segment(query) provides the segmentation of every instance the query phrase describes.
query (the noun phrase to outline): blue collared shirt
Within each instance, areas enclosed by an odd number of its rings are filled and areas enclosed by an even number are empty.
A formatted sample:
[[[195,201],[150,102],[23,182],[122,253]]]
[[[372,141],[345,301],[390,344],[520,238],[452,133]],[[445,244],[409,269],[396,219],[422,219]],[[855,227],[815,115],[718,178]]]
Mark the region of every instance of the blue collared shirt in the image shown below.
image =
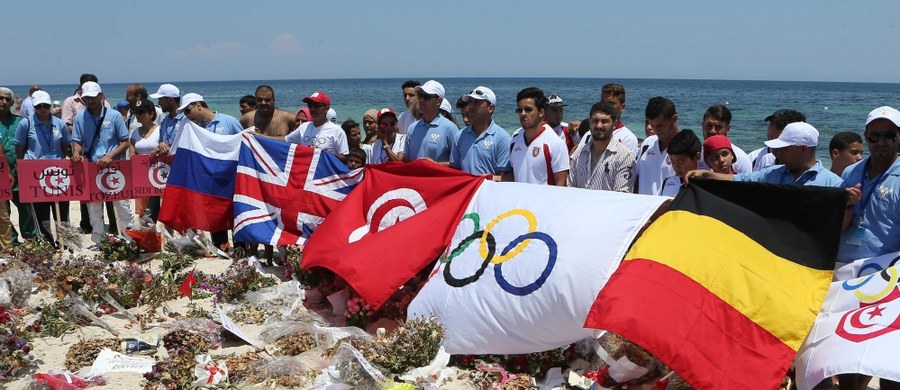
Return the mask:
[[[82,145],[84,156],[90,161],[97,161],[114,149],[118,147],[120,142],[128,140],[128,133],[124,119],[119,112],[113,109],[105,108],[101,109],[101,113],[96,117],[86,108],[77,113],[73,121],[73,127],[72,142]],[[126,153],[119,153],[113,160],[124,159]],[[103,117],[103,123],[98,123],[101,117]],[[105,117],[102,116],[105,110]],[[98,135],[98,126],[100,130]]]
[[[449,161],[452,148],[456,144],[459,133],[458,127],[452,122],[440,115],[436,115],[438,116],[430,123],[422,119],[415,122],[409,127],[404,148],[405,159],[412,160],[428,157],[437,162]]]
[[[842,233],[839,245],[837,261],[845,262],[900,251],[900,219],[896,216],[900,215],[900,158],[893,163],[884,174],[884,179],[878,185],[868,178],[862,189],[861,200],[853,208],[853,213],[850,226]],[[845,186],[849,188],[861,183],[869,157],[846,168],[842,175]],[[869,197],[864,210],[860,209]],[[858,239],[858,245],[853,244],[854,238]],[[853,233],[860,237],[852,237]]]
[[[511,137],[504,129],[492,121],[488,128],[477,137],[470,125],[460,132],[457,143],[452,149],[450,159],[450,166],[475,175],[494,174],[509,170],[509,156]]]
[[[202,126],[211,132],[223,135],[231,135],[240,134],[244,128],[236,118],[229,115],[216,112],[212,120],[208,123]]]
[[[184,119],[185,117],[183,113],[178,113],[174,118],[167,114],[163,118],[160,122],[160,142],[166,142],[170,146],[172,146],[177,135],[176,127],[180,121]]]
[[[735,181],[755,182],[773,184],[816,186],[829,187],[843,187],[843,181],[840,177],[826,169],[822,166],[821,162],[817,160],[815,165],[811,168],[803,173],[795,180],[793,176],[784,165],[774,165],[759,171],[741,173],[734,176]]]
[[[70,141],[69,132],[65,122],[58,118],[51,116],[51,121],[50,126],[41,123],[35,115],[30,118],[20,121],[15,133],[14,145],[25,147],[26,151],[24,159],[62,159],[65,157],[61,148],[61,143],[68,144]]]

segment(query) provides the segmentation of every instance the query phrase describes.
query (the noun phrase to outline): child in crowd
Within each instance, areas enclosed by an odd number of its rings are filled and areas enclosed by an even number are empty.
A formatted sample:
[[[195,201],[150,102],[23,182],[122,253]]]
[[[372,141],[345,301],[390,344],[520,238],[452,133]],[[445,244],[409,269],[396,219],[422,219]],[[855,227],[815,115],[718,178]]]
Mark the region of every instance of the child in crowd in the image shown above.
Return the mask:
[[[347,167],[351,169],[361,168],[365,166],[367,158],[366,152],[361,149],[357,148],[351,148],[347,157]]]
[[[736,160],[730,140],[725,135],[714,135],[707,138],[703,144],[703,153],[706,164],[710,167],[713,172],[724,174],[734,174],[733,165]]]
[[[667,196],[676,196],[684,182],[683,178],[686,173],[698,168],[700,158],[701,144],[699,139],[692,130],[686,129],[676,134],[668,146],[667,150],[675,175],[666,178],[663,182],[660,195]]]

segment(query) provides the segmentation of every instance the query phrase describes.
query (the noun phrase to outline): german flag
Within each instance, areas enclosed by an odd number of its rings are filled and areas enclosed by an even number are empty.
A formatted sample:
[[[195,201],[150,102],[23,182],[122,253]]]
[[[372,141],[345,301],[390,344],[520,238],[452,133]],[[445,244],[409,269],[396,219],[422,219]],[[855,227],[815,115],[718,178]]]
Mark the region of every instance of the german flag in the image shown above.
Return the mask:
[[[651,225],[635,243],[619,267],[599,294],[586,319],[585,327],[612,331],[642,346],[661,360],[697,389],[777,389],[797,351],[807,335],[825,298],[832,276],[846,197],[842,189],[717,181],[693,181],[674,200],[669,210]]]

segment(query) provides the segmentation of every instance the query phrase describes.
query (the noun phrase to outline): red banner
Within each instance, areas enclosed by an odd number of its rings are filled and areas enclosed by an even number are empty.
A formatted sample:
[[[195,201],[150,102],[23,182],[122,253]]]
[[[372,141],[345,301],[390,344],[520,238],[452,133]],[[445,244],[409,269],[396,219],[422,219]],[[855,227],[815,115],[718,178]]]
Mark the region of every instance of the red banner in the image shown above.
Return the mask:
[[[169,175],[171,164],[174,156],[168,155],[163,157],[151,158],[146,155],[132,155],[133,195],[136,197],[143,197],[162,196],[165,185]]]
[[[77,164],[65,159],[57,160],[17,160],[19,190],[20,201],[24,203],[43,202],[52,202],[72,200],[87,200],[87,192],[85,184],[86,164],[81,162]]]
[[[134,198],[132,184],[132,163],[128,160],[117,160],[112,162],[102,169],[98,164],[93,162],[88,163],[87,182],[89,190],[89,196],[87,200],[90,202],[102,202],[114,200],[130,199]]]
[[[8,160],[5,158],[0,158],[0,201],[3,201],[12,199],[12,185],[11,180],[9,175],[9,171]]]

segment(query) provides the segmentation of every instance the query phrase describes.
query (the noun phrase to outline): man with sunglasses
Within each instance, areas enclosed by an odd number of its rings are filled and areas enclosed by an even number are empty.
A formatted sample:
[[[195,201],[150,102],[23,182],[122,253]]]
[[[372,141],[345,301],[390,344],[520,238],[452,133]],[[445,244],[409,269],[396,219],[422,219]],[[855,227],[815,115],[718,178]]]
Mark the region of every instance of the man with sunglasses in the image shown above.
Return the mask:
[[[494,122],[492,117],[496,104],[496,96],[492,90],[483,86],[478,86],[468,94],[462,97],[466,109],[463,115],[468,117],[469,125],[460,132],[458,141],[452,149],[450,159],[450,166],[475,175],[501,175],[509,169],[509,149],[511,142],[511,136],[501,127]]]
[[[232,135],[239,134],[244,130],[240,123],[235,117],[217,112],[211,110],[201,95],[194,93],[187,93],[181,100],[181,105],[178,109],[190,120],[199,126],[213,133],[223,135]]]
[[[514,134],[511,141],[511,150],[509,155],[510,169],[503,174],[503,181],[512,181],[545,185],[566,186],[569,169],[569,156],[568,149],[565,143],[544,120],[545,110],[549,100],[541,89],[533,87],[522,89],[517,95],[517,106],[516,110],[521,126]]]
[[[857,259],[878,256],[900,250],[900,237],[897,233],[900,223],[896,216],[900,214],[900,163],[898,159],[900,144],[900,111],[887,105],[875,109],[868,114],[864,135],[870,156],[846,168],[842,175],[844,185],[858,193],[858,202],[848,208],[845,215],[845,229],[842,234],[838,249],[837,262],[849,262]],[[842,388],[865,388],[871,377],[856,374],[843,374],[838,376]],[[900,383],[881,379],[880,389],[900,389]]]
[[[345,162],[349,153],[349,148],[346,134],[340,126],[328,120],[327,115],[330,105],[330,98],[325,92],[317,91],[302,100],[307,104],[311,117],[309,121],[303,123],[296,129],[285,136],[267,136],[267,137],[312,147],[330,152],[338,157],[341,161]]]
[[[445,89],[438,81],[430,80],[424,84],[415,88],[418,100],[418,107],[423,115],[421,119],[415,122],[409,127],[404,148],[404,158],[408,161],[419,159],[427,159],[449,167],[450,162],[450,153],[457,141],[459,129],[453,122],[440,115],[440,106],[445,96]]]
[[[177,126],[185,116],[177,109],[181,104],[180,90],[174,84],[162,84],[155,93],[149,96],[158,100],[158,108],[163,112],[167,114],[163,116],[159,123],[160,139],[158,150],[151,152],[151,155],[164,155],[169,154],[170,148],[174,143],[175,138],[178,133]]]

